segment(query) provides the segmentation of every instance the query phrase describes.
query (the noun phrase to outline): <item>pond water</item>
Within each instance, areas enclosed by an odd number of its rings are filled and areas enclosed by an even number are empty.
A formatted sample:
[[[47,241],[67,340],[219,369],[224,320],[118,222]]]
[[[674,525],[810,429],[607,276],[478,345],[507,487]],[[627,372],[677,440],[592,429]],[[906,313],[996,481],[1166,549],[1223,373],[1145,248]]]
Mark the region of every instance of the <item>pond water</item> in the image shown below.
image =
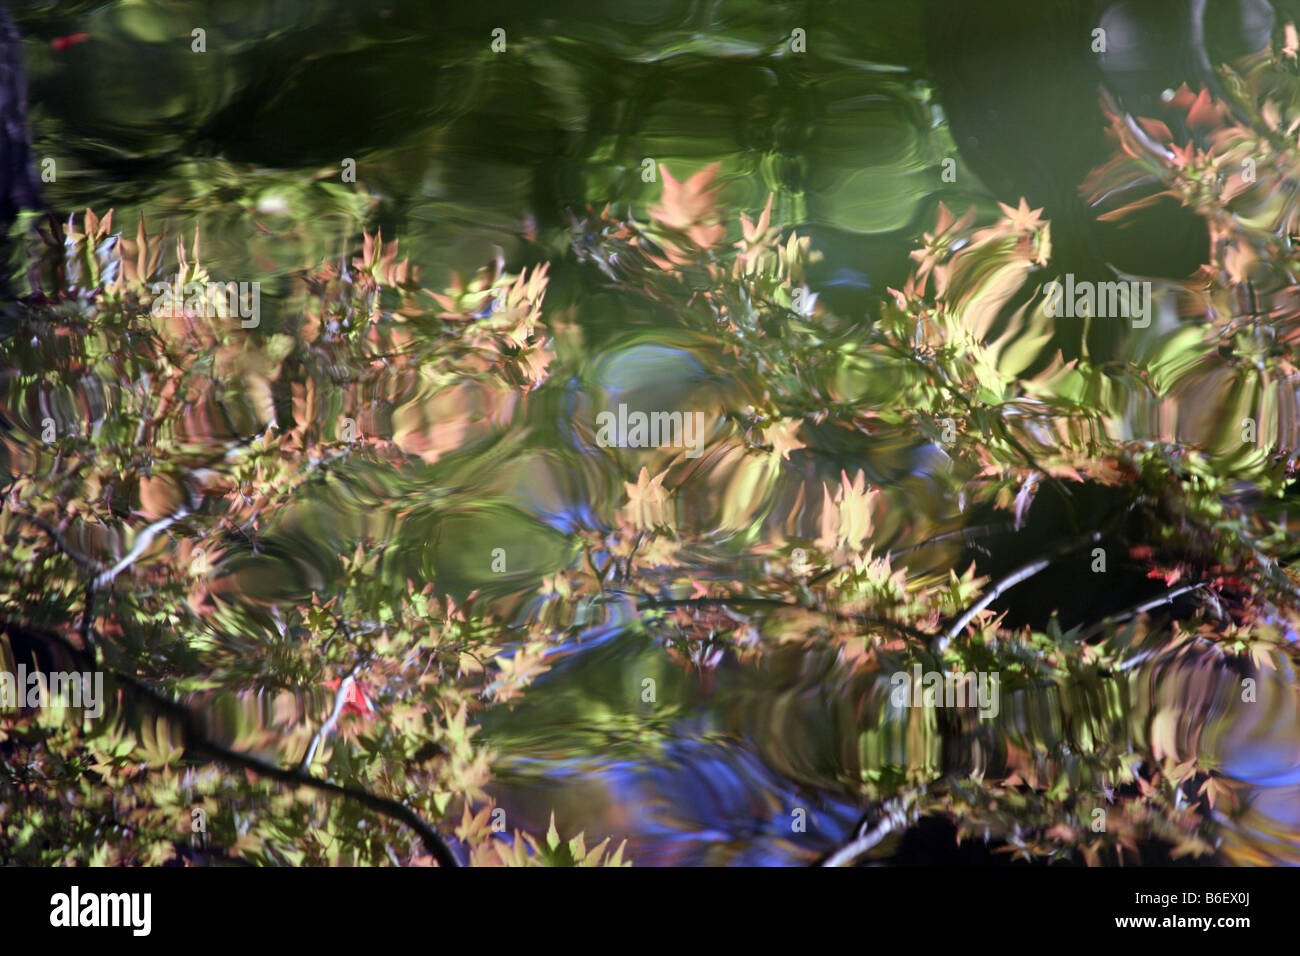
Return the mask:
[[[547,318],[571,329],[556,373],[523,401],[473,382],[414,381],[360,424],[390,434],[412,460],[400,472],[361,463],[336,475],[272,524],[271,546],[233,556],[227,632],[211,653],[239,656],[238,621],[264,619],[273,605],[338,588],[338,559],[360,536],[394,542],[398,574],[463,600],[474,591],[506,622],[538,613],[537,585],[583,559],[581,530],[607,526],[642,467],[661,472],[675,450],[597,447],[588,424],[604,409],[701,409],[708,431],[767,387],[720,358],[725,343],[674,322],[672,305],[632,297],[573,253],[567,213],[606,206],[644,222],[663,189],[662,168],[681,180],[715,162],[726,207],[755,215],[773,195],[772,221],[809,239],[820,256],[805,280],[823,305],[851,319],[871,314],[916,265],[910,255],[944,206],[990,220],[1023,195],[1050,214],[1058,253],[1078,273],[1118,264],[1129,273],[1174,279],[1194,269],[1207,243],[1183,210],[1154,208],[1125,234],[1090,221],[1077,187],[1109,153],[1096,97],[1101,84],[1128,109],[1158,115],[1164,90],[1200,79],[1188,4],[862,2],[815,4],[722,0],[533,0],[489,5],[285,0],[136,2],[10,3],[26,41],[36,159],[58,164],[45,200],[63,216],[87,206],[182,237],[199,228],[205,262],[262,290],[262,321],[273,326],[298,305],[289,290],[300,271],[350,253],[362,228],[382,228],[435,289],[499,259],[511,273],[550,261]],[[880,805],[862,797],[866,780],[882,795],[925,781],[1004,776],[1031,755],[1090,800],[1101,791],[1086,755],[1102,750],[1198,757],[1232,783],[1244,811],[1220,816],[1214,861],[1300,863],[1300,725],[1294,669],[1279,656],[1275,670],[1187,645],[1156,650],[1122,672],[1003,688],[996,715],[952,722],[891,703],[890,673],[850,667],[835,648],[778,643],[757,655],[731,640],[680,648],[663,612],[639,607],[635,594],[665,593],[667,577],[612,591],[547,659],[549,667],[515,703],[483,711],[479,740],[497,752],[489,791],[515,826],[543,833],[553,812],[560,832],[624,840],[635,864],[804,865],[836,850]],[[871,541],[911,575],[961,573],[981,552],[949,532],[981,521],[958,502],[944,449],[922,434],[854,435],[811,426],[788,467],[768,468],[713,444],[677,487],[681,520],[705,535],[670,577],[760,582],[775,533],[815,538],[816,518],[795,504],[861,469],[883,497]],[[1103,607],[1083,557],[993,606],[1041,628],[1040,601],[1081,623],[1160,591],[1137,572],[1122,600]],[[1174,432],[1213,444],[1233,409],[1192,369],[1158,411],[1135,400],[1126,419],[1134,438]],[[1234,3],[1210,33],[1217,60],[1259,52],[1292,15],[1284,4]],[[284,732],[283,713],[255,692],[210,705],[213,722],[238,740],[265,726]],[[1039,506],[986,574],[1030,558],[1065,530]],[[921,830],[882,845],[877,859],[910,862],[958,859],[951,835],[923,839]],[[112,381],[61,391],[53,404],[71,417],[112,398]],[[221,450],[248,422],[195,420],[186,440]],[[852,393],[872,374],[849,359],[807,387]],[[262,401],[254,375],[230,377],[228,405],[252,416]],[[1115,43],[1108,59],[1087,58],[1087,24],[1105,15]],[[769,625],[764,611],[738,603],[724,612],[757,634]],[[1233,707],[1245,675],[1257,680],[1258,706]],[[1033,344],[1043,362],[1068,336]],[[1013,828],[988,835],[994,848],[1015,843]],[[187,42],[194,28],[206,30],[204,53]],[[340,177],[354,162],[358,187]],[[507,50],[490,48],[499,27]]]

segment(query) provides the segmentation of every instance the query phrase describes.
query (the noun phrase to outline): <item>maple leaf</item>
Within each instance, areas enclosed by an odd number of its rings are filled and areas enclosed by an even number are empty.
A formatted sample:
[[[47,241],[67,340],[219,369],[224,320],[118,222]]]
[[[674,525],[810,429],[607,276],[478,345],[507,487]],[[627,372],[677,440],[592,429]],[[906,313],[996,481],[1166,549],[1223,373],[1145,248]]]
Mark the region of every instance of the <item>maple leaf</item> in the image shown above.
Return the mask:
[[[910,257],[920,263],[915,276],[916,288],[924,292],[927,277],[950,250],[955,240],[959,238],[969,225],[975,214],[974,207],[970,209],[958,220],[941,201],[933,233],[923,233],[923,247],[909,253]],[[908,280],[909,286],[914,282],[910,276]]]
[[[1257,668],[1267,668],[1271,670],[1277,670],[1272,654],[1272,646],[1265,642],[1257,642],[1252,644],[1249,651],[1252,661]]]
[[[664,536],[657,536],[641,548],[638,554],[638,563],[650,567],[678,567],[683,563],[676,558],[681,547],[679,543]]]
[[[743,239],[742,243],[737,243],[737,248],[743,248],[744,243],[756,243],[762,240],[769,232],[771,210],[774,194],[769,193],[768,199],[756,225],[751,223],[747,215],[741,213]]]
[[[691,585],[691,598],[706,598],[710,596],[710,589],[708,581],[699,581],[692,577],[689,577],[685,580]]]
[[[1205,796],[1211,808],[1215,807],[1220,798],[1224,798],[1232,804],[1232,790],[1225,782],[1211,774],[1204,780],[1197,794]]]
[[[668,508],[669,496],[662,483],[667,474],[667,470],[652,478],[646,467],[642,466],[636,483],[624,482],[628,497],[628,501],[624,508],[625,519],[636,529],[645,530],[672,525],[671,515]]]
[[[1171,161],[1174,166],[1179,169],[1187,168],[1192,162],[1196,154],[1196,150],[1194,144],[1190,142],[1182,146],[1172,145],[1171,147],[1172,156]]]
[[[532,682],[536,677],[550,669],[545,662],[545,649],[522,647],[515,651],[511,657],[498,656],[495,661],[500,671],[500,679],[492,684],[494,699],[498,702],[507,702],[522,696],[523,688]]]
[[[725,236],[726,228],[719,223],[718,188],[713,182],[721,163],[715,162],[683,182],[676,180],[664,164],[660,164],[663,181],[661,202],[650,210],[651,217],[670,229],[686,233],[697,246],[704,249],[710,248]]]
[[[1001,203],[999,205],[1010,227],[1017,230],[1028,231],[1035,231],[1041,229],[1045,223],[1041,216],[1042,208],[1030,209],[1026,200],[1022,197],[1017,208]]]
[[[478,814],[473,814],[468,801],[463,808],[461,825],[454,830],[456,835],[461,841],[472,842],[484,839],[491,831],[491,817],[494,807],[489,801]]]
[[[880,493],[878,489],[868,489],[865,484],[865,475],[860,469],[851,483],[845,470],[841,472],[841,486],[832,502],[829,486],[823,486],[824,496],[821,524],[821,534],[818,540],[818,547],[828,551],[841,544],[855,551],[861,550],[862,544],[873,528],[871,509]]]
[[[783,460],[788,460],[791,451],[806,447],[805,443],[797,439],[797,434],[802,424],[802,419],[781,419],[764,428],[763,432],[764,440],[773,446],[773,455],[778,456]]]
[[[741,251],[739,260],[743,265],[745,272],[751,272],[756,266],[761,256],[768,248],[771,241],[779,230],[770,227],[770,216],[774,195],[769,193],[766,205],[756,224],[752,223],[745,214],[741,213],[741,221],[743,238],[733,245]]]
[[[1193,96],[1184,84],[1179,96],[1173,101],[1178,105],[1187,107],[1187,120],[1189,128],[1194,131],[1208,131],[1223,126],[1224,108],[1212,99],[1208,90],[1202,89]]]
[[[1172,783],[1179,786],[1195,774],[1196,770],[1196,759],[1194,757],[1175,766],[1166,769],[1166,774]]]
[[[353,679],[346,692],[342,714],[353,714],[363,718],[370,717],[378,713],[368,695],[368,689],[360,681]],[[323,682],[323,686],[336,691],[340,686],[342,679],[337,678]]]

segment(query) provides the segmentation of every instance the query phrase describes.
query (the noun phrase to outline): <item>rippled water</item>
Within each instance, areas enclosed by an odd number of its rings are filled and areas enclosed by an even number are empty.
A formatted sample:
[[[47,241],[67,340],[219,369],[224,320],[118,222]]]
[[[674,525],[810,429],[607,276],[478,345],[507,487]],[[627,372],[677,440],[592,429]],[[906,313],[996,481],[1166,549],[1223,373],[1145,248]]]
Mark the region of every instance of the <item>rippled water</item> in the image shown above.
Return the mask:
[[[200,226],[205,256],[242,280],[262,282],[264,315],[273,324],[294,308],[289,279],[322,258],[338,258],[362,226],[380,225],[435,280],[502,258],[511,271],[552,258],[548,321],[571,329],[558,348],[563,371],[524,399],[472,377],[451,384],[403,369],[362,399],[361,429],[390,435],[411,461],[400,470],[362,462],[348,466],[271,524],[270,545],[229,556],[223,633],[271,616],[273,605],[337,588],[338,558],[360,537],[399,542],[393,580],[429,581],[460,600],[476,590],[507,621],[534,614],[540,579],[581,560],[580,529],[609,526],[639,468],[661,471],[677,452],[598,447],[589,425],[600,410],[703,409],[707,433],[766,386],[719,360],[720,343],[674,322],[670,307],[631,298],[569,255],[565,211],[609,204],[643,218],[662,185],[642,181],[643,159],[686,173],[718,160],[727,203],[754,211],[774,192],[774,215],[823,253],[807,282],[840,315],[860,315],[907,277],[918,236],[932,227],[939,203],[988,215],[1014,191],[1061,210],[1060,244],[1119,250],[1069,220],[1079,152],[1101,147],[1100,127],[1063,141],[1050,104],[1010,85],[1052,52],[1054,12],[1028,21],[1042,48],[997,49],[997,21],[1063,5],[969,4],[961,17],[938,4],[867,2],[847,6],[720,2],[526,3],[427,10],[427,4],[262,1],[255,3],[72,3],[46,17],[34,4],[13,4],[28,40],[37,155],[56,154],[62,172],[46,198],[58,210],[115,207],[124,224],[141,211],[176,235]],[[863,781],[955,780],[1035,765],[1082,793],[1098,789],[1083,755],[1103,747],[1205,760],[1233,782],[1249,812],[1224,824],[1219,861],[1300,863],[1300,716],[1292,669],[1257,670],[1191,646],[1157,649],[1122,674],[1005,689],[992,720],[950,719],[890,704],[889,668],[863,672],[832,650],[776,646],[757,656],[731,645],[675,648],[661,616],[611,594],[576,639],[552,649],[549,669],[513,707],[487,711],[480,739],[499,753],[490,790],[516,825],[542,833],[554,811],[561,831],[624,839],[637,864],[801,864],[835,850],[864,815]],[[710,534],[673,577],[758,581],[765,571],[752,546],[818,534],[814,516],[796,504],[860,467],[886,500],[871,540],[913,575],[964,569],[976,555],[962,538],[931,538],[979,520],[960,511],[943,451],[920,435],[845,436],[810,426],[805,453],[785,468],[745,456],[739,440],[715,441],[678,486],[681,521]],[[1232,425],[1236,384],[1196,368],[1179,370],[1163,405],[1117,383],[1109,401],[1134,437],[1217,443]],[[269,744],[268,729],[291,758],[305,745],[304,721],[328,701],[256,690],[205,705],[234,742]],[[1110,76],[1115,94],[1146,107],[1151,85],[1182,78],[1164,59],[1186,10],[1176,3],[1135,25]],[[234,421],[196,415],[186,441],[218,451],[253,424],[270,399],[252,370],[236,370],[223,399]],[[48,387],[37,404],[66,421],[93,419],[115,382]],[[835,395],[854,396],[889,386],[852,358],[808,372]],[[1048,589],[995,606],[1036,625],[1043,592],[1066,617],[1082,560]],[[1000,149],[1032,152],[1044,172],[995,179]],[[1096,97],[1067,60],[1040,94]],[[1224,55],[1245,53],[1274,26],[1246,19]],[[176,54],[166,45],[205,22],[210,54]],[[877,855],[911,863],[936,850],[893,841]],[[1041,510],[1018,554],[1061,531]],[[986,29],[989,63],[1015,64],[992,74],[963,39]],[[1244,675],[1259,680],[1259,707],[1231,707]],[[353,157],[367,192],[339,187],[338,167]],[[493,60],[486,46],[493,27],[506,28],[513,52]],[[770,623],[763,610],[737,605],[726,612],[760,630]],[[348,373],[323,367],[311,373],[324,396]],[[1285,431],[1300,428],[1292,394],[1281,399]],[[808,30],[808,55],[789,52],[793,28]],[[78,30],[90,38],[58,51],[48,41]],[[239,659],[237,635],[207,652]],[[1080,591],[1076,622],[1088,619],[1090,594]],[[507,573],[493,571],[495,548],[506,549]],[[944,159],[957,159],[955,182],[940,175]],[[1136,600],[1159,590],[1137,580]]]

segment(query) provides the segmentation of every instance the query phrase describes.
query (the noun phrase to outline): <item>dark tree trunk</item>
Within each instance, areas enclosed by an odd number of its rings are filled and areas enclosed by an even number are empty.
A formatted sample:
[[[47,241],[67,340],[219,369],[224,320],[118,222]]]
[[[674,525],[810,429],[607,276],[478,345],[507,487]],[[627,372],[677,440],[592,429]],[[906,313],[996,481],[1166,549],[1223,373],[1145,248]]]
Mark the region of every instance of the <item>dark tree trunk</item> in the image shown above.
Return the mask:
[[[20,209],[40,207],[40,188],[32,166],[27,119],[26,78],[23,64],[22,47],[16,24],[5,8],[0,6],[0,229],[7,230]]]
[[[14,298],[10,285],[10,247],[7,234],[19,211],[24,208],[38,208],[42,206],[39,183],[33,170],[27,118],[27,93],[21,41],[15,23],[7,10],[0,5],[0,308]]]

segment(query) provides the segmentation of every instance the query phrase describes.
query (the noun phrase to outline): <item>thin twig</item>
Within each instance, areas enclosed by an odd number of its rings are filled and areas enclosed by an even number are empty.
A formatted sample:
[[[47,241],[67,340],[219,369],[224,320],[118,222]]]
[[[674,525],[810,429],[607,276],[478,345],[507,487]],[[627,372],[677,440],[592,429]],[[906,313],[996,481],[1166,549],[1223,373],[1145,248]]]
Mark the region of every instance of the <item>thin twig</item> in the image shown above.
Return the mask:
[[[1101,539],[1101,532],[1094,531],[1080,538],[1061,546],[1044,556],[1020,566],[1000,581],[964,613],[957,620],[940,639],[935,648],[936,653],[943,653],[948,646],[981,611],[1002,596],[1006,591],[1045,569],[1055,559]]]
[[[337,690],[332,712],[313,737],[307,750],[299,766],[299,770],[304,773],[310,770],[318,747],[334,730],[340,718],[351,689],[355,682],[355,676],[362,666],[362,661],[358,661],[341,681]]]
[[[959,528],[936,534],[920,542],[895,550],[890,549],[887,553],[890,558],[901,556],[928,546],[950,537],[961,536],[968,539],[1006,532],[1011,529],[1011,524],[994,524],[968,528]]]
[[[80,633],[83,644],[93,659],[97,656],[97,648],[94,636],[93,624],[94,618],[94,607],[97,595],[97,589],[93,579],[87,583],[84,601],[83,619],[81,624]]]
[[[1161,595],[1138,604],[1130,608],[1104,618],[1082,635],[1078,640],[1086,642],[1104,630],[1109,625],[1129,620],[1160,606],[1171,604],[1173,599],[1187,593],[1207,587],[1204,583],[1197,583],[1173,589]]]
[[[188,507],[182,506],[175,512],[152,523],[141,531],[130,551],[112,567],[99,574],[94,580],[95,587],[100,587],[109,584],[124,570],[132,565],[149,547],[158,534],[189,515],[190,511]]]

